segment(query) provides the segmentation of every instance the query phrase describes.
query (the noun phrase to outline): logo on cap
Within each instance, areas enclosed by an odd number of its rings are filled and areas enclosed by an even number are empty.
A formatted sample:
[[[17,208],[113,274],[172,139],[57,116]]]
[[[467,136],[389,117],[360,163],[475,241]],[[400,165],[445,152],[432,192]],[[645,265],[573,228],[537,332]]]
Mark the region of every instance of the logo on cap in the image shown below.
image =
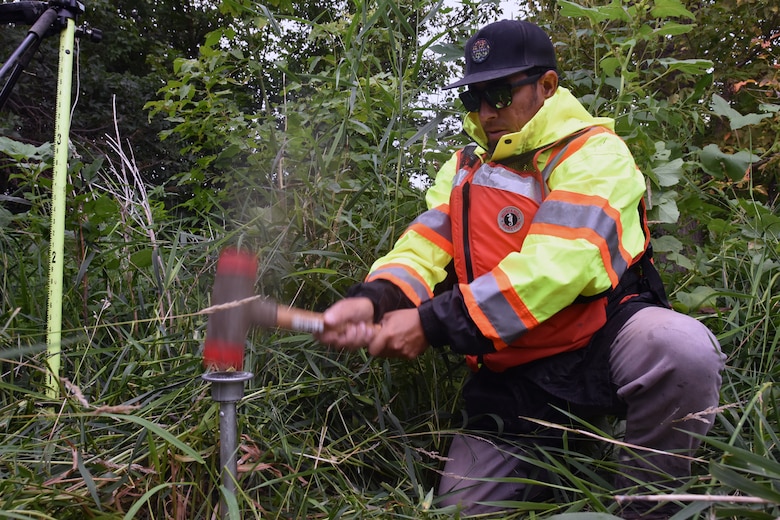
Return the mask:
[[[473,45],[471,51],[472,60],[476,63],[482,63],[487,59],[490,52],[490,45],[487,39],[482,38],[476,40]]]
[[[522,212],[517,207],[509,206],[504,208],[499,212],[497,220],[500,229],[507,233],[515,233],[521,229],[524,222],[524,218]]]

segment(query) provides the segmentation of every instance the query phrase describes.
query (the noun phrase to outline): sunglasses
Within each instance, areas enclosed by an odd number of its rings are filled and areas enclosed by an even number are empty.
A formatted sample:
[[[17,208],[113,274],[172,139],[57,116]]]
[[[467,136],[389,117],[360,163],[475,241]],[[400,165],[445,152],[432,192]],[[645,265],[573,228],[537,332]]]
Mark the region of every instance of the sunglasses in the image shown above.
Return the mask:
[[[470,112],[479,112],[483,100],[490,106],[495,109],[500,109],[505,108],[511,105],[514,89],[524,85],[535,83],[544,74],[536,74],[512,83],[499,83],[491,84],[483,89],[469,89],[459,94],[459,97],[466,110]]]

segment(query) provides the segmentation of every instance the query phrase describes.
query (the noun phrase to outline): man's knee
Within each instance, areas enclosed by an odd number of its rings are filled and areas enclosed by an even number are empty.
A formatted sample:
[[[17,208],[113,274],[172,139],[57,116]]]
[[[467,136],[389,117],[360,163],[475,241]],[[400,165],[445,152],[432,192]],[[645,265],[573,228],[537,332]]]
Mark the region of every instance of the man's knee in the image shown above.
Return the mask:
[[[688,386],[716,389],[720,388],[720,375],[724,362],[717,339],[702,323],[688,316],[663,308],[652,307],[639,311],[621,330],[612,347],[611,358],[613,377],[616,383],[623,388],[622,393],[644,389],[659,383],[677,384],[681,392]]]

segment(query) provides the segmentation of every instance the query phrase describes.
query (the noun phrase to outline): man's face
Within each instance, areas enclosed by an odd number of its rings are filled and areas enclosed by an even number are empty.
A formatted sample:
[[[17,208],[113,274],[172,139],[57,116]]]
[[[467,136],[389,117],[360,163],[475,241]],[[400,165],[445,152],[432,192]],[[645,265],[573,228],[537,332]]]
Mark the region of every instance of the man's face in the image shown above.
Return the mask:
[[[513,89],[511,105],[503,108],[495,108],[483,99],[478,114],[479,121],[488,139],[489,150],[494,150],[501,137],[507,134],[517,132],[525,126],[544,104],[545,99],[551,96],[557,87],[557,76],[554,72],[548,71],[537,81],[530,84],[526,84]],[[491,85],[498,83],[514,83],[526,78],[526,73],[519,73],[499,80],[471,85],[470,89],[482,90]]]

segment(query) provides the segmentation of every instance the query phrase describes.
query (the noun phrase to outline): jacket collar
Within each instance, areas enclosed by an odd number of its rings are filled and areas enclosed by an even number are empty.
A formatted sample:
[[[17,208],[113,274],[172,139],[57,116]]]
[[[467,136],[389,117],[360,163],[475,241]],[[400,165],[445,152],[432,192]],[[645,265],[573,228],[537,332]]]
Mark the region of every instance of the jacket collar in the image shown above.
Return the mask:
[[[591,116],[578,100],[564,87],[558,87],[556,93],[548,99],[536,114],[520,131],[504,136],[489,159],[494,161],[521,154],[553,143],[573,133],[590,126],[604,126],[614,131],[614,119],[608,118]],[[485,153],[487,146],[487,138],[479,122],[478,113],[469,113],[464,120],[463,131],[481,147],[477,152],[481,155]]]

